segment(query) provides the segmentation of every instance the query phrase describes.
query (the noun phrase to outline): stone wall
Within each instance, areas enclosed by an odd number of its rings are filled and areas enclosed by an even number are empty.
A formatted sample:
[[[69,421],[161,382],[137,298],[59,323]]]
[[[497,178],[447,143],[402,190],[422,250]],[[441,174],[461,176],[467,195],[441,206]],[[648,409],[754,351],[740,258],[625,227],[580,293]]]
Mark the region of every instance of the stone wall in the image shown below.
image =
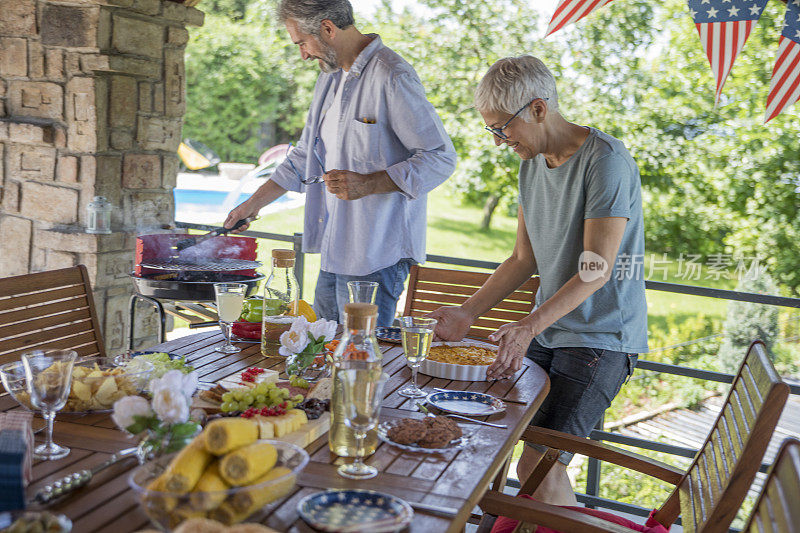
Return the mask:
[[[180,141],[185,102],[184,49],[189,37],[186,26],[202,26],[203,12],[168,0],[0,0],[0,277],[60,268],[81,263],[89,267],[108,352],[115,353],[126,347],[127,307],[132,288],[128,275],[132,268],[135,235],[172,223],[174,211],[172,195],[178,169],[177,148]],[[87,206],[94,196],[105,196],[114,206],[111,235],[86,234]],[[137,336],[152,344],[155,328],[151,313],[138,313],[148,321],[137,325]]]

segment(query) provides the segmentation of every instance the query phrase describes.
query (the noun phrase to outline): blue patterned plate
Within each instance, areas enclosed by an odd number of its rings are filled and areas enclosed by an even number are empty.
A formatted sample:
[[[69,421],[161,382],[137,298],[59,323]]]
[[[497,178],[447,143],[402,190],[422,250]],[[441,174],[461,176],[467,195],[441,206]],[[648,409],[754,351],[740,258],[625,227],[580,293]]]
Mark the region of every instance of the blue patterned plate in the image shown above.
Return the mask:
[[[483,416],[496,414],[505,411],[506,407],[502,401],[490,395],[482,393],[466,391],[449,391],[447,392],[434,392],[427,397],[427,403],[445,412],[463,415],[474,416]]]
[[[375,328],[376,337],[380,340],[385,342],[398,343],[402,343],[401,334],[401,328],[397,327],[384,327],[380,326]]]
[[[330,490],[309,495],[303,498],[297,505],[298,514],[304,521],[317,530],[334,533],[386,533],[398,531],[410,523],[413,517],[413,510],[406,501],[387,494],[368,490]]]

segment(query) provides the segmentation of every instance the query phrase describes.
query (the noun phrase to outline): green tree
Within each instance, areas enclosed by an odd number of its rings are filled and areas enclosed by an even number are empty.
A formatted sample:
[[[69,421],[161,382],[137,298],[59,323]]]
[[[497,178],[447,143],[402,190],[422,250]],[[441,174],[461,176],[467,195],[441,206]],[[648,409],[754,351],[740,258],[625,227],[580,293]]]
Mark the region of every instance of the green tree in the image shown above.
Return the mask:
[[[724,337],[719,352],[719,360],[725,372],[735,373],[751,342],[756,339],[763,340],[770,352],[780,333],[779,322],[780,307],[736,301],[731,301],[728,305],[728,311],[724,327]],[[774,294],[778,291],[775,283],[768,275],[764,274],[751,280],[743,280],[737,287],[738,291],[762,294]]]
[[[183,136],[196,138],[218,152],[223,161],[254,162],[264,147],[260,132],[264,125],[272,125],[275,143],[296,139],[303,125],[316,73],[300,64],[298,57],[283,27],[275,24],[268,5],[256,2],[247,3],[243,0],[224,2],[220,0],[215,3],[222,14],[208,13],[203,27],[193,32],[186,53],[187,103]]]
[[[482,119],[473,106],[473,95],[479,81],[490,65],[502,57],[524,53],[534,53],[546,59],[554,59],[553,45],[539,41],[535,29],[539,21],[537,12],[525,0],[502,0],[490,3],[459,0],[420,0],[425,14],[411,12],[393,13],[386,3],[375,18],[393,22],[377,26],[381,33],[393,34],[392,25],[398,28],[399,39],[388,44],[413,65],[426,89],[428,97],[439,113],[458,153],[459,162],[450,182],[467,202],[485,206],[481,228],[488,229],[493,211],[499,206],[514,206],[516,199],[518,157],[508,149],[495,147],[491,135],[484,130]]]

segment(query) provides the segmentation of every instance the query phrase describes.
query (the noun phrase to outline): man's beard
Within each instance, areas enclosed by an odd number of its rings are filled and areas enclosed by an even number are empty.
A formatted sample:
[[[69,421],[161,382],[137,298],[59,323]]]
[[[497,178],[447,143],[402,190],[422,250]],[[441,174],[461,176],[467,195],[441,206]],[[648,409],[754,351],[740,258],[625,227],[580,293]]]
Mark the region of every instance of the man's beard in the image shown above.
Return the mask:
[[[320,63],[320,67],[323,72],[328,73],[334,72],[340,68],[336,52],[332,47],[320,42],[324,50],[324,55],[321,57],[317,57]]]

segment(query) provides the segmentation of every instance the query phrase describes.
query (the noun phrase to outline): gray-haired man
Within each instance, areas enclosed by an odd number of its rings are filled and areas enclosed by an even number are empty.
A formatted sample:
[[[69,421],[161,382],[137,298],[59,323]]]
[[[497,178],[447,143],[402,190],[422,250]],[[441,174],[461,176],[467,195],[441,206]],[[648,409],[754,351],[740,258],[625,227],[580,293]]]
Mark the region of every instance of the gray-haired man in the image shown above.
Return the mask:
[[[352,8],[348,0],[281,0],[277,13],[304,60],[317,59],[322,72],[317,81],[306,124],[299,141],[271,178],[252,197],[231,211],[224,225],[231,227],[237,220],[251,216],[289,190],[306,192],[303,251],[321,253],[321,270],[315,293],[314,307],[320,316],[337,321],[348,298],[346,283],[351,280],[368,280],[380,282],[376,302],[379,308],[378,325],[390,325],[411,264],[425,260],[426,206],[427,193],[446,180],[456,166],[455,150],[412,67],[382,43],[378,36],[361,34],[354,26]]]

